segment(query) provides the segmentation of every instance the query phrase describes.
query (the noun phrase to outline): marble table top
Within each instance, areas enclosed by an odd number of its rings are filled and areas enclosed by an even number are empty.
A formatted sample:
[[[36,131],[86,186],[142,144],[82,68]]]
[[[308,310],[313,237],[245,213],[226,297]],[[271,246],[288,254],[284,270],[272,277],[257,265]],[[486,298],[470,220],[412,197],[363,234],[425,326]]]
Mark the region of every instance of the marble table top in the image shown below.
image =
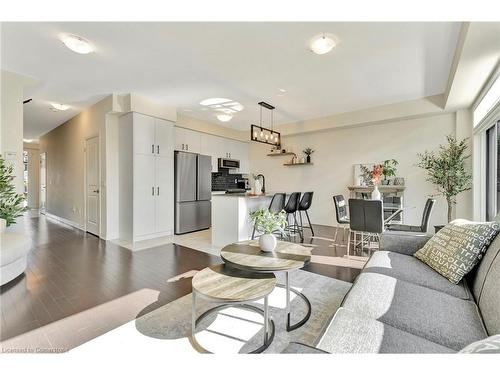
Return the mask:
[[[193,277],[192,282],[193,290],[205,296],[218,301],[243,302],[260,299],[270,294],[276,285],[276,277],[271,273],[262,273],[250,272],[233,268],[222,264],[208,267],[200,271]]]
[[[235,243],[226,246],[221,250],[220,257],[229,265],[242,269],[251,271],[262,272],[284,271],[302,268],[306,264],[311,260],[311,249],[297,244],[283,241],[279,241],[274,252],[262,252],[257,241],[253,240]]]

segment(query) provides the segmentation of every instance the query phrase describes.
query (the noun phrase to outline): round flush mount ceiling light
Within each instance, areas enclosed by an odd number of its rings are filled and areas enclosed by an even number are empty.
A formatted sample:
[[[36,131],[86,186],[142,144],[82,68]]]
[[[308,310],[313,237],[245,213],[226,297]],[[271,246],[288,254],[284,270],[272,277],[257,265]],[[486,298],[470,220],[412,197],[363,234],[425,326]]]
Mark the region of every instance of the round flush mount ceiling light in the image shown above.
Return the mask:
[[[222,122],[226,122],[230,121],[233,117],[233,115],[229,114],[217,114],[216,116],[218,120]]]
[[[208,106],[219,105],[223,103],[232,102],[232,100],[231,99],[221,98],[207,98],[209,99],[205,99],[200,102],[200,105],[204,106]]]
[[[327,53],[331,51],[336,45],[336,43],[334,39],[329,36],[325,34],[322,34],[322,35],[314,37],[310,42],[309,46],[311,51],[319,55],[322,55]]]
[[[71,106],[67,105],[58,103],[50,103],[52,107],[52,110],[57,111],[66,111]]]
[[[60,40],[71,50],[77,53],[82,54],[87,54],[93,52],[94,49],[90,42],[83,38],[76,35],[68,34],[64,34],[60,36]]]

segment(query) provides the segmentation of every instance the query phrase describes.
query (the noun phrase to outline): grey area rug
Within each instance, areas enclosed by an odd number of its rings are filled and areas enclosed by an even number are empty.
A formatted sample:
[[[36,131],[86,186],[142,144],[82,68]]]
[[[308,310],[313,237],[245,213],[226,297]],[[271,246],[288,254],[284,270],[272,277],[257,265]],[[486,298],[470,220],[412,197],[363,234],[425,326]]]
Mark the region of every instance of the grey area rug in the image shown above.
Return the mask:
[[[299,342],[314,346],[327,326],[352,284],[301,270],[290,273],[290,280],[291,286],[300,290],[311,301],[312,309],[310,318],[302,327],[290,332],[286,332],[286,314],[284,308],[285,303],[284,299],[285,293],[283,288],[276,297],[283,297],[282,308],[275,307],[270,303],[269,311],[275,325],[275,337],[270,346],[266,349],[264,353],[280,353],[291,342]],[[192,296],[189,294],[144,315],[136,319],[136,327],[139,332],[147,336],[159,339],[170,340],[189,337],[191,333],[191,318]],[[307,307],[301,298],[295,297],[291,302],[292,324],[301,319],[307,311]],[[263,338],[263,327],[254,335],[242,345],[238,352],[247,352],[261,345]],[[206,318],[197,328],[198,333],[210,327],[217,317],[215,312]],[[197,316],[215,305],[197,298]],[[284,283],[284,274],[280,273],[276,275],[279,283]],[[238,326],[233,326],[234,330],[238,330]],[[225,309],[218,313],[225,314]],[[263,305],[254,304],[259,307]]]

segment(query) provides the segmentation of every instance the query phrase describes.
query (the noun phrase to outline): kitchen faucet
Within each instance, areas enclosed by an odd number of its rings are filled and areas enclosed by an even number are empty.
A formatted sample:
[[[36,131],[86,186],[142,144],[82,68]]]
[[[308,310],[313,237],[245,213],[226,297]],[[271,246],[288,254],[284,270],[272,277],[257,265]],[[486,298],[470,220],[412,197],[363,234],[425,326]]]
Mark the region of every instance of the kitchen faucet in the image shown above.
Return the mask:
[[[262,178],[262,187],[261,191],[264,195],[265,193],[265,179],[264,175],[260,174],[259,174],[255,177],[258,178]]]

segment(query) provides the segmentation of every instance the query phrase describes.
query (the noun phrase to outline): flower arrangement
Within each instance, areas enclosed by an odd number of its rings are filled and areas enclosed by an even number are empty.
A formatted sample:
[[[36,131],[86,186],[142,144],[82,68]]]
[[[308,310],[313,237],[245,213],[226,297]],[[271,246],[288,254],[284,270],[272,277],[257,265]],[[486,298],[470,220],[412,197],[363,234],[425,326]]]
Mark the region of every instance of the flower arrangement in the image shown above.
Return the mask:
[[[287,224],[286,215],[285,211],[274,213],[267,209],[263,208],[250,213],[250,217],[254,224],[257,231],[264,234],[271,234],[274,232],[278,231],[283,234]]]
[[[363,165],[360,166],[361,172],[360,176],[362,177],[365,183],[365,184],[370,185],[372,184],[377,185],[380,181],[383,174],[383,165],[381,164],[376,164],[370,169]]]
[[[313,152],[314,154],[314,150],[312,148],[308,147],[304,149],[303,152],[306,156],[306,160],[308,164],[309,163],[311,162],[311,156]]]

